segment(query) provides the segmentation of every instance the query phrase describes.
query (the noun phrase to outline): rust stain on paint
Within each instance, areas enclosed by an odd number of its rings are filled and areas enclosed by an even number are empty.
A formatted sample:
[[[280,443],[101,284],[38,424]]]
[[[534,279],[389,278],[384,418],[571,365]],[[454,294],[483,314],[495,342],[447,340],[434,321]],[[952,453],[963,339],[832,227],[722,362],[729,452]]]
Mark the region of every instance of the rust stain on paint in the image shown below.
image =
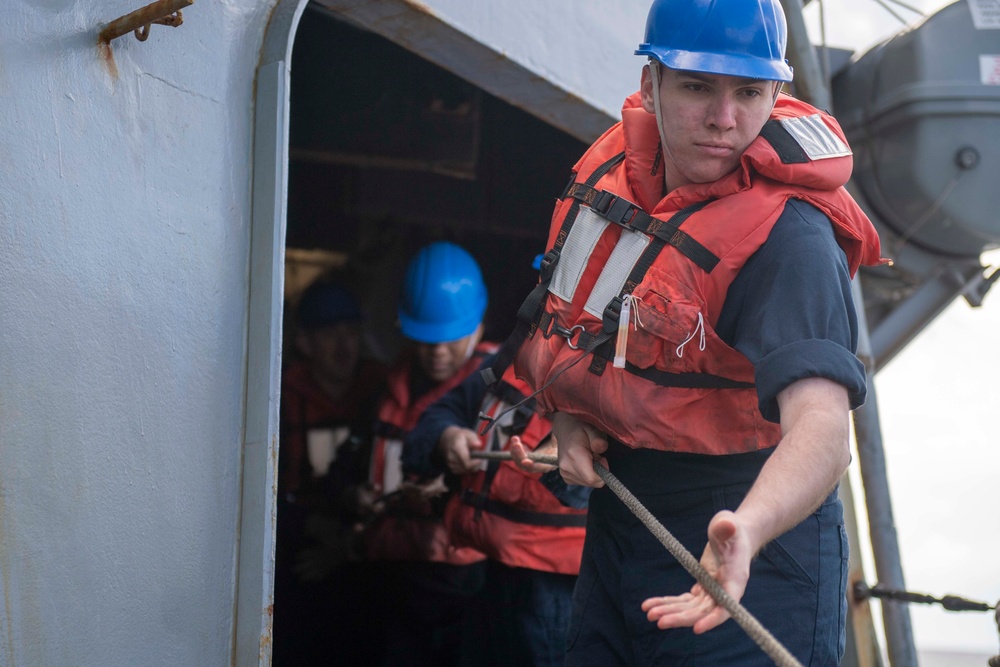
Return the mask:
[[[266,606],[265,611],[265,629],[261,636],[260,642],[259,659],[261,664],[266,664],[270,662],[270,658],[272,651],[273,606],[273,603]]]
[[[111,47],[109,43],[102,41],[98,41],[98,52],[100,57],[113,80],[117,80],[118,76],[118,71]]]

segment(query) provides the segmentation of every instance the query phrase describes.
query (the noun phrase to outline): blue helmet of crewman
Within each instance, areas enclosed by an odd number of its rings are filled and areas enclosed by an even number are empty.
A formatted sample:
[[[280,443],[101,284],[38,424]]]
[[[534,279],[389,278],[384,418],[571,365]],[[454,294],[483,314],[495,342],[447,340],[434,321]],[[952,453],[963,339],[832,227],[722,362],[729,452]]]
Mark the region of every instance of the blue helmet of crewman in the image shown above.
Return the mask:
[[[458,340],[474,332],[482,321],[488,304],[488,293],[477,261],[465,250],[452,242],[440,241],[426,246],[412,259],[407,268],[398,313],[401,330],[404,336],[417,342],[433,344]]]

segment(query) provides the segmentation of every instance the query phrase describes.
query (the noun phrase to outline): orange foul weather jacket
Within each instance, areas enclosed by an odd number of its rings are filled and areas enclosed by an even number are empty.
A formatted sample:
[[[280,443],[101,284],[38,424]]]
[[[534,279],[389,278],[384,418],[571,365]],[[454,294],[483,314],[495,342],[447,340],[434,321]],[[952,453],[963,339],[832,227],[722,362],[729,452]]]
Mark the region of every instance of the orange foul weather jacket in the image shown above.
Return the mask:
[[[419,397],[410,396],[410,363],[406,360],[391,371],[387,379],[388,391],[379,407],[369,480],[376,493],[385,495],[397,491],[403,479],[400,459],[404,437],[416,424],[423,411],[476,370],[485,355],[495,352],[496,345],[482,342],[456,375]],[[367,531],[365,537],[365,549],[367,557],[377,560],[428,561],[462,565],[482,561],[486,556],[472,548],[457,548],[451,543],[441,516],[434,512],[430,502],[410,502],[402,504],[391,503],[386,514],[380,516]]]

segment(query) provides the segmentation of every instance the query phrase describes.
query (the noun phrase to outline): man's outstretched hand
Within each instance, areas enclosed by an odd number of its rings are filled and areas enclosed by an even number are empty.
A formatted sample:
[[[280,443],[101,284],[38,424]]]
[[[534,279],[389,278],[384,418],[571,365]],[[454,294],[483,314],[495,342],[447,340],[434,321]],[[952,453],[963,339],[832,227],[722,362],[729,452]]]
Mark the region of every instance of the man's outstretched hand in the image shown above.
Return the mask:
[[[749,577],[750,563],[755,551],[747,529],[733,512],[724,510],[714,516],[708,527],[709,542],[701,558],[701,564],[716,581],[738,602],[742,597]],[[691,626],[698,635],[718,626],[731,617],[729,613],[712,598],[697,582],[689,592],[678,596],[655,597],[645,600],[641,606],[650,621],[655,622],[660,629]]]

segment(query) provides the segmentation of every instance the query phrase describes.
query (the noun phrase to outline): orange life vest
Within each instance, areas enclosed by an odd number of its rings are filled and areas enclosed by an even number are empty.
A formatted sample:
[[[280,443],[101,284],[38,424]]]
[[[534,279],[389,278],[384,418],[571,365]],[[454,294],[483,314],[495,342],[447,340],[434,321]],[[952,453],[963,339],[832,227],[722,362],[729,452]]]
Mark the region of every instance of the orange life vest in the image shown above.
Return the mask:
[[[374,417],[374,405],[386,371],[379,363],[363,361],[349,389],[336,399],[330,397],[313,379],[308,361],[298,359],[283,373],[281,397],[281,435],[279,455],[279,489],[285,501],[304,502],[300,494],[308,488],[318,474],[324,474],[322,470],[314,471],[310,463],[310,442],[313,438],[331,442],[335,462],[337,452],[347,439],[336,431],[342,430],[352,435],[359,435],[366,440]]]
[[[478,368],[484,356],[497,351],[494,343],[480,343],[460,370],[453,376],[416,399],[410,395],[410,379],[411,359],[405,359],[390,372],[387,379],[387,394],[380,403],[370,469],[370,481],[377,494],[388,494],[396,491],[403,480],[402,467],[400,459],[404,438],[415,425],[424,410],[461,382]],[[457,548],[451,544],[442,517],[435,513],[429,501],[417,507],[410,503],[405,514],[386,514],[379,516],[366,532],[364,541],[366,556],[374,560],[398,560],[443,562],[460,565],[481,561],[486,557],[482,553],[467,547]]]
[[[843,132],[833,118],[782,93],[760,136],[751,143],[734,172],[713,183],[684,185],[664,197],[658,134],[653,116],[642,109],[637,92],[626,101],[622,122],[611,128],[585,153],[554,212],[540,285],[519,312],[524,340],[514,361],[517,375],[539,392],[539,406],[547,413],[558,411],[574,414],[629,446],[704,454],[743,453],[775,445],[780,438],[779,425],[766,421],[759,412],[752,363],[721,340],[714,331],[728,288],[748,258],[762,246],[790,198],[805,200],[828,216],[853,276],[859,265],[879,263],[879,239],[870,221],[844,188],[854,165]],[[611,363],[624,328],[628,330],[623,357]],[[504,345],[496,370],[511,357],[511,345]]]
[[[450,499],[445,515],[445,522],[454,544],[472,547],[509,566],[563,574],[578,574],[585,534],[586,511],[564,506],[539,480],[541,474],[525,472],[510,461],[491,461],[484,471],[461,476],[461,491]],[[490,451],[508,451],[510,436],[519,435],[527,448],[534,449],[550,436],[551,424],[533,410],[534,406],[529,402],[505,414],[483,438],[483,449]],[[482,412],[493,417],[523,400],[530,390],[522,381],[517,380],[510,368],[501,382],[491,387],[483,403]]]

